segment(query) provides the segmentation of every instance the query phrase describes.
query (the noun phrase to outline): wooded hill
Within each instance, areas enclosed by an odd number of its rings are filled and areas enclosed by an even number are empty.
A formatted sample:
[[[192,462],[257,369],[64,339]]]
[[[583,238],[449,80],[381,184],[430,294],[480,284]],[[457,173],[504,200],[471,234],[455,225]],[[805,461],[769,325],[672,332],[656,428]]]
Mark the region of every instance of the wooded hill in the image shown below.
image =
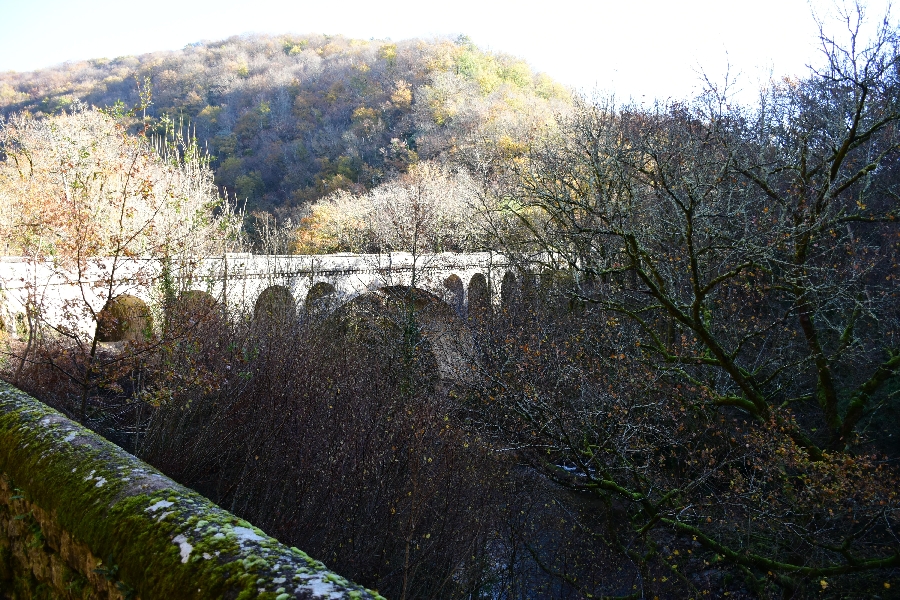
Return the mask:
[[[177,51],[68,63],[30,73],[0,73],[0,115],[28,111],[36,115],[60,113],[79,101],[120,111],[138,107],[130,125],[135,132],[148,125],[150,133],[162,134],[176,127],[188,128],[210,152],[217,184],[240,201],[247,200],[247,211],[267,211],[283,216],[339,188],[362,193],[421,159],[449,159],[486,140],[497,149],[521,139],[526,128],[542,122],[570,103],[570,92],[547,76],[536,73],[524,62],[511,56],[481,51],[463,36],[455,40],[362,41],[336,36],[312,35],[308,36],[244,36],[190,45]]]

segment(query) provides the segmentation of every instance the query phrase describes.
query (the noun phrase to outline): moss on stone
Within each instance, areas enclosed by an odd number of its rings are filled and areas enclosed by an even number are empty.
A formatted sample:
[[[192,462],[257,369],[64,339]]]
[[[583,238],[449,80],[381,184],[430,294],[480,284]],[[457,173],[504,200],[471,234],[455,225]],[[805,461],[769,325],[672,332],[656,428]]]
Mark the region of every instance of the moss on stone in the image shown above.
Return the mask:
[[[193,491],[176,484],[151,467],[12,386],[0,382],[0,469],[24,491],[25,502],[51,517],[57,525],[88,547],[94,557],[107,557],[105,573],[123,590],[133,590],[137,598],[285,598],[274,579],[291,582],[291,594],[313,599],[327,582],[329,597],[376,598],[381,597],[327,571],[324,566],[298,549],[286,547],[245,521],[225,511]],[[42,592],[29,582],[31,599]],[[4,555],[0,554],[0,575],[3,571]],[[93,574],[82,573],[88,582]]]

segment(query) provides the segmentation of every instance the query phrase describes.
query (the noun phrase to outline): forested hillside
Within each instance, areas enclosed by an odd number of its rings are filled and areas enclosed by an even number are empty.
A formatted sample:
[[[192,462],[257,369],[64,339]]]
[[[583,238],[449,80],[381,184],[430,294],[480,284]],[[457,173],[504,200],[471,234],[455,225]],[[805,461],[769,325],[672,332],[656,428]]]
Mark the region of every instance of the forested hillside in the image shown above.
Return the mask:
[[[265,211],[284,216],[307,203],[337,190],[364,192],[421,159],[451,159],[462,150],[488,140],[492,148],[511,146],[533,123],[540,123],[569,104],[569,92],[545,75],[534,73],[527,64],[513,57],[481,51],[467,39],[399,42],[353,40],[338,36],[233,37],[223,41],[197,43],[178,51],[69,63],[36,72],[0,74],[0,113],[7,115],[26,110],[38,116],[62,112],[79,100],[98,107],[138,108],[131,129],[139,131],[142,118],[155,134],[180,126],[189,127],[212,154],[217,184],[241,201],[246,199],[248,212]]]

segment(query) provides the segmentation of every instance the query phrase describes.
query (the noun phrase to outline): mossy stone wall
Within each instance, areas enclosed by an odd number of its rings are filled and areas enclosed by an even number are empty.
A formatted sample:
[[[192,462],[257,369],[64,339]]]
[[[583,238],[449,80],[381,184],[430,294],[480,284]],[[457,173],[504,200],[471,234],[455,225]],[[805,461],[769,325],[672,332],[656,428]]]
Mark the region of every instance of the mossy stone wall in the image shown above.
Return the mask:
[[[133,456],[10,385],[0,382],[0,598],[21,600],[42,599],[218,599],[241,600],[253,598],[279,600],[329,598],[381,598],[377,595],[335,574],[297,548],[289,548],[191,490],[184,488]]]

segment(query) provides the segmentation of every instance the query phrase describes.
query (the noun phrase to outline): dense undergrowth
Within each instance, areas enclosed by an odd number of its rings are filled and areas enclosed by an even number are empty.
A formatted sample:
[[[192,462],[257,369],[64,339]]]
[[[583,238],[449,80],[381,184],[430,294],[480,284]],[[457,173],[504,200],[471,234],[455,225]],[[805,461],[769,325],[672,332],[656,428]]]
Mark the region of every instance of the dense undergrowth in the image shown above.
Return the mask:
[[[415,315],[425,305],[441,301],[427,293],[397,288],[389,301],[364,297],[336,310],[302,313],[296,318],[282,311],[226,320],[214,305],[190,317],[192,329],[164,352],[144,359],[93,395],[86,423],[169,474],[288,544],[297,545],[347,577],[393,598],[504,597],[577,598],[587,588],[630,594],[638,572],[616,561],[609,544],[584,537],[583,527],[597,527],[594,502],[556,489],[549,480],[527,469],[514,448],[503,451],[475,413],[480,401],[471,376],[465,381],[440,380],[431,345]],[[24,388],[75,416],[81,390],[55,375],[49,357],[36,357],[21,379]],[[485,336],[494,322],[509,334],[512,321],[499,313],[470,324]],[[469,372],[490,357],[466,344],[468,363],[455,366]]]

